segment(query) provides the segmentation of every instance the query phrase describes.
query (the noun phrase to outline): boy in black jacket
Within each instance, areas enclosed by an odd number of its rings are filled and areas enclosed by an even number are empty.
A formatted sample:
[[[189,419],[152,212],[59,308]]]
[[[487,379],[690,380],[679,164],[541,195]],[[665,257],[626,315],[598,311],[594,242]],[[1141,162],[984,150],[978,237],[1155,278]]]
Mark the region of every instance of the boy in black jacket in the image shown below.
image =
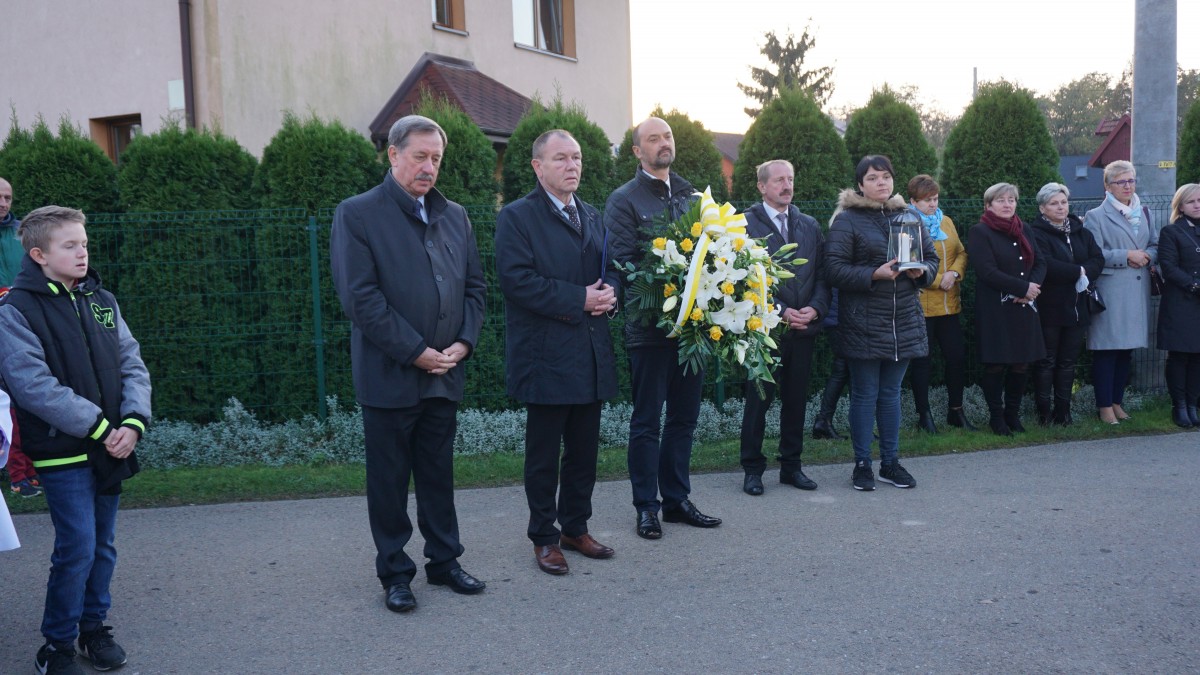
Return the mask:
[[[41,477],[56,535],[42,625],[46,643],[37,653],[35,664],[40,673],[78,673],[74,640],[96,670],[108,670],[126,663],[125,651],[112,639],[110,626],[103,625],[111,604],[109,587],[116,560],[114,533],[121,482],[139,470],[133,450],[144,432],[150,415],[150,380],[137,343],[128,330],[112,294],[102,288],[97,274],[89,268],[84,213],[71,209],[49,205],[29,213],[18,230],[26,255],[12,289],[0,304],[0,375],[13,402],[25,450]]]

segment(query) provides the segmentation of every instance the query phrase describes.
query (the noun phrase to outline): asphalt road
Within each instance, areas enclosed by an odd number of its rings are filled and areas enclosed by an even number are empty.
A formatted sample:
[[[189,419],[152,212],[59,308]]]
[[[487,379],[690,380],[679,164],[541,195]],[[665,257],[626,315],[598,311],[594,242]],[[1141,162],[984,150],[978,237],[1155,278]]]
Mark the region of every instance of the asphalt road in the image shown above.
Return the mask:
[[[489,583],[483,596],[465,597],[427,584],[421,572],[413,585],[420,607],[409,615],[393,615],[382,606],[363,497],[123,511],[118,526],[118,563],[110,623],[131,657],[122,673],[825,672],[1187,673],[1200,671],[1200,502],[1192,485],[1200,477],[1200,433],[1068,444],[906,460],[919,486],[906,491],[881,483],[873,494],[852,491],[849,464],[810,467],[821,488],[811,493],[780,485],[771,470],[763,497],[745,496],[738,473],[694,476],[693,502],[726,522],[712,531],[665,523],[665,538],[654,543],[636,538],[627,482],[598,484],[590,532],[618,551],[612,560],[594,561],[567,552],[571,574],[555,578],[538,571],[524,533],[527,511],[520,486],[460,491],[457,498],[467,570]],[[53,532],[48,515],[17,516],[23,548],[0,556],[0,673],[32,673]]]

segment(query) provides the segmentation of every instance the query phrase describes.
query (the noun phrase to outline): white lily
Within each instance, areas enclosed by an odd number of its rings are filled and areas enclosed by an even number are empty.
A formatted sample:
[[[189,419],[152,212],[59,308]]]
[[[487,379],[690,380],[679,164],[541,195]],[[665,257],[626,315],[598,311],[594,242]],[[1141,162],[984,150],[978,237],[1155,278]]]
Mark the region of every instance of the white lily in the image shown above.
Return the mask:
[[[723,308],[710,314],[711,321],[726,331],[737,334],[743,334],[746,330],[746,321],[754,312],[754,303],[750,301],[733,301],[731,297],[725,296],[723,300]]]

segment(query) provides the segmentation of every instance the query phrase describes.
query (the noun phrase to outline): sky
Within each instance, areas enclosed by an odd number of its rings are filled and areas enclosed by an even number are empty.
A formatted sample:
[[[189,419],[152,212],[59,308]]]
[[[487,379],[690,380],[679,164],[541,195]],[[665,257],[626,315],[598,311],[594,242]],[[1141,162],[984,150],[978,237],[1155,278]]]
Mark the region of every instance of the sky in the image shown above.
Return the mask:
[[[1045,95],[1059,86],[1093,71],[1118,77],[1133,57],[1135,0],[1008,0],[1002,4],[969,0],[843,0],[630,0],[633,80],[633,116],[636,124],[658,104],[669,110],[674,107],[703,122],[710,131],[743,133],[752,121],[742,110],[754,102],[743,95],[736,83],[752,84],[749,67],[769,65],[760,52],[766,32],[801,35],[808,24],[817,41],[805,61],[806,67],[833,66],[835,89],[826,109],[865,105],[873,90],[886,83],[895,88],[916,84],[921,102],[957,115],[970,103],[974,67],[981,82],[1003,78]],[[1178,0],[1178,62],[1184,69],[1200,69],[1200,40],[1183,28],[1200,26],[1200,0]]]

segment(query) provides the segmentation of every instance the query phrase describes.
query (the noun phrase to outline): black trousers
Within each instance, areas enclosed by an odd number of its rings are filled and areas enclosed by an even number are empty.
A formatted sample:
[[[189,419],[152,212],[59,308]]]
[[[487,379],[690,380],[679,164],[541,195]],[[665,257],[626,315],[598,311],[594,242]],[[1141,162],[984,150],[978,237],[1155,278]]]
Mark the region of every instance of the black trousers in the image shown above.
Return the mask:
[[[457,402],[442,398],[424,399],[414,407],[396,409],[362,406],[366,454],[366,477],[368,512],[372,535],[377,549],[376,565],[378,577],[385,588],[397,583],[411,581],[415,574],[415,563],[403,550],[414,531],[406,508],[410,476],[415,484],[418,526],[425,540],[424,554],[428,561],[425,568],[427,574],[442,574],[459,567],[457,560],[464,550],[460,543],[453,493],[453,445],[456,429]]]
[[[528,537],[537,546],[558,544],[560,532],[555,526],[556,519],[566,536],[577,537],[588,532],[587,522],[592,513],[591,498],[596,479],[598,444],[602,403],[595,403],[573,405],[527,405],[524,478],[526,496],[530,511]],[[563,449],[560,469],[560,445]],[[557,508],[555,501],[556,491],[558,495]]]
[[[780,339],[780,361],[773,374],[776,384],[762,383],[763,395],[754,384],[747,384],[741,434],[740,454],[742,467],[747,474],[761,475],[766,467],[766,459],[762,452],[765,429],[766,415],[778,392],[781,402],[780,423],[779,460],[783,471],[800,470],[808,394],[815,340],[809,337],[794,337],[786,335]]]
[[[1169,351],[1165,366],[1165,377],[1172,403],[1177,405],[1185,402],[1189,407],[1195,407],[1200,396],[1200,353],[1189,352]]]
[[[944,362],[944,374],[949,408],[961,408],[963,404],[963,394],[965,383],[966,361],[965,337],[957,314],[925,318],[927,333],[929,354],[925,357],[912,360],[910,365],[911,383],[915,404],[918,412],[930,410],[928,394],[931,378],[933,349],[935,344],[939,345]]]
[[[685,368],[678,364],[678,353],[676,347],[636,347],[627,351],[630,366],[633,412],[631,417],[627,459],[634,505],[638,511],[658,512],[660,507],[658,496],[662,497],[661,506],[670,510],[677,507],[690,495],[690,462],[694,433],[698,419],[704,380],[703,372],[685,374]],[[664,407],[666,412],[665,421],[661,421]]]

